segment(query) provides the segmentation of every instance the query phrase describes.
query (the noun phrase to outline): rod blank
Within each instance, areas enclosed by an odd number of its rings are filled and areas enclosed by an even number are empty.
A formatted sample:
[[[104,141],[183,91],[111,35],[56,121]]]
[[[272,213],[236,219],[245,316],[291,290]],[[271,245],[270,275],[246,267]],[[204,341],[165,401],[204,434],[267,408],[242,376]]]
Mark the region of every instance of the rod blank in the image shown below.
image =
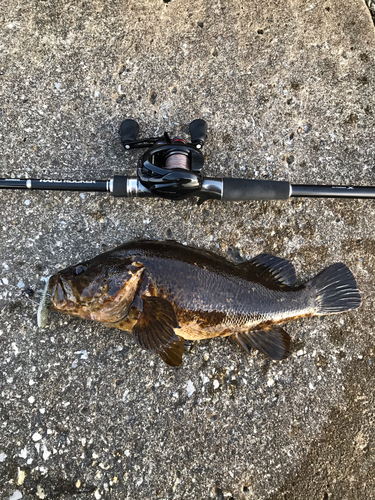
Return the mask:
[[[368,199],[375,198],[375,187],[367,186],[362,187],[350,186],[336,186],[314,185],[291,185],[291,197],[301,197],[346,198],[366,198]]]
[[[367,199],[375,199],[375,187],[367,186],[299,185],[293,185],[285,181],[273,181],[232,178],[217,179],[213,178],[207,178],[203,180],[201,191],[195,195],[207,199],[220,199],[224,201],[269,200],[287,199],[293,197],[336,198]],[[83,180],[78,181],[70,180],[9,179],[0,179],[0,189],[22,189],[90,192],[109,192],[118,197],[153,197],[154,195],[142,184],[138,178],[132,178],[125,176],[115,176],[110,180],[97,180],[93,181]]]
[[[71,191],[90,192],[105,192],[109,191],[109,181],[95,180],[97,181],[91,181],[57,180],[50,180],[28,179],[0,179],[0,188],[7,189],[26,189]]]

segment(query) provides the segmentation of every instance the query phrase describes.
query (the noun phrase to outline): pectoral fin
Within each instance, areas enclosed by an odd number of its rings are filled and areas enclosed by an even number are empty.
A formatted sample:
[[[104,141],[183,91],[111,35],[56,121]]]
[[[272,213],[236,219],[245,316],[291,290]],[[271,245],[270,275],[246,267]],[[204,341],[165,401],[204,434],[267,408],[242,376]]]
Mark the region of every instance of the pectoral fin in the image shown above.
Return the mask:
[[[255,348],[265,354],[272,359],[277,360],[285,359],[289,355],[290,341],[290,337],[279,325],[271,325],[273,326],[263,328],[258,330],[235,334],[231,337],[237,344],[249,354],[250,354],[251,348]]]
[[[182,357],[184,349],[184,340],[179,338],[175,333],[173,329],[179,327],[176,315],[170,302],[162,298],[150,296],[142,296],[143,309],[132,331],[136,342],[143,348],[158,354],[167,365],[172,366],[179,366],[182,361]]]

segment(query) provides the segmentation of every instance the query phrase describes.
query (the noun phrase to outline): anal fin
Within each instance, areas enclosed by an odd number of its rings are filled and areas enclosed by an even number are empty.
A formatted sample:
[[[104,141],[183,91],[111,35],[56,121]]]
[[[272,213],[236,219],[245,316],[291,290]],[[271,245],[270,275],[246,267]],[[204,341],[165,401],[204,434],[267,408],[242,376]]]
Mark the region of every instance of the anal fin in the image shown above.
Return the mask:
[[[242,349],[250,355],[251,348],[255,348],[257,349],[272,359],[277,360],[285,359],[289,355],[290,343],[290,336],[279,325],[272,325],[272,326],[252,331],[235,334],[231,337]]]
[[[163,361],[170,366],[179,366],[182,361],[182,357],[184,350],[184,339],[182,339],[175,334],[174,329],[179,326],[176,315],[170,302],[162,298],[151,296],[142,296],[142,311],[132,331],[136,342],[143,348],[160,355]]]

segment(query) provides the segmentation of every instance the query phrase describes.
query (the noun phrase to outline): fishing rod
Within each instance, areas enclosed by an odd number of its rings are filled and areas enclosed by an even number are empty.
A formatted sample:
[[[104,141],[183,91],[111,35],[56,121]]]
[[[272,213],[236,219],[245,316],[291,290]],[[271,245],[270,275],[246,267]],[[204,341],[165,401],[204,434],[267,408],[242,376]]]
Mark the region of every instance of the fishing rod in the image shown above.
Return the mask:
[[[128,177],[124,175],[115,175],[111,180],[79,180],[25,179],[0,179],[0,189],[19,189],[94,192],[107,192],[116,197],[145,198],[154,196],[172,200],[179,200],[194,196],[199,197],[199,205],[210,198],[225,201],[270,200],[280,200],[294,197],[353,198],[375,198],[375,187],[367,186],[303,185],[290,183],[286,181],[255,180],[243,178],[204,178],[202,173],[204,158],[201,150],[205,143],[207,134],[207,124],[203,119],[197,119],[190,123],[189,128],[191,142],[187,142],[184,138],[178,136],[171,138],[166,131],[162,137],[138,139],[139,125],[135,120],[127,119],[121,123],[120,132],[121,140],[125,150],[147,148],[146,152],[139,159],[137,169],[137,177]]]

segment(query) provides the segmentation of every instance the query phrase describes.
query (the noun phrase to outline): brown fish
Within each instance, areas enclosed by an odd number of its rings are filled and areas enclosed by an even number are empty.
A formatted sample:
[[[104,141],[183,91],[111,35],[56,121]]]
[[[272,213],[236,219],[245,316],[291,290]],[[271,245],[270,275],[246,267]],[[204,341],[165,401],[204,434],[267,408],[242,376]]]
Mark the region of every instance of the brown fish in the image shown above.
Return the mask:
[[[141,347],[159,354],[165,363],[171,366],[181,365],[185,339],[192,340],[212,338],[218,336],[229,336],[249,354],[252,347],[256,348],[271,358],[278,360],[284,359],[289,354],[290,336],[278,325],[300,317],[338,313],[358,308],[362,302],[355,279],[349,269],[342,263],[333,264],[304,285],[295,286],[295,269],[289,261],[267,254],[262,254],[244,263],[236,264],[210,252],[185,246],[172,241],[141,241],[127,243],[113,250],[59,272],[50,278],[49,285],[52,298],[52,309],[68,314],[101,322],[107,326],[132,331],[134,338]]]

